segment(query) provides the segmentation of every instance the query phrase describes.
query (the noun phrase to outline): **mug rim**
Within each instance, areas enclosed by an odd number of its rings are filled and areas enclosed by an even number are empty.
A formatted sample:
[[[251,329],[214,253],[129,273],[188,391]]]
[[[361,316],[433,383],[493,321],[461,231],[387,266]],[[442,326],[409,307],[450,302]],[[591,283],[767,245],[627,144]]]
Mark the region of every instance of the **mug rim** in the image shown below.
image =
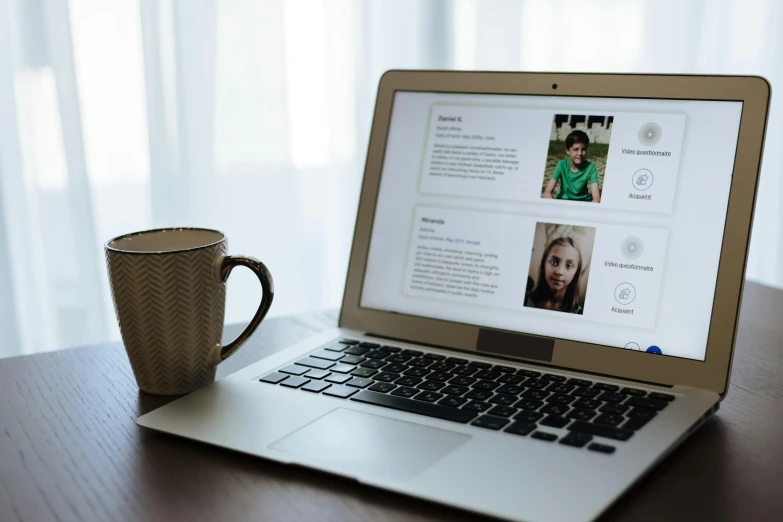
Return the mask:
[[[226,234],[221,231],[214,229],[199,227],[166,227],[161,228],[142,230],[121,235],[106,241],[104,245],[105,250],[116,253],[134,255],[158,255],[189,252],[212,247],[227,240]],[[110,243],[120,240],[156,232],[181,231],[195,231],[212,232],[222,235],[220,239],[211,243],[194,247],[169,250],[141,251],[133,251],[111,246]]]

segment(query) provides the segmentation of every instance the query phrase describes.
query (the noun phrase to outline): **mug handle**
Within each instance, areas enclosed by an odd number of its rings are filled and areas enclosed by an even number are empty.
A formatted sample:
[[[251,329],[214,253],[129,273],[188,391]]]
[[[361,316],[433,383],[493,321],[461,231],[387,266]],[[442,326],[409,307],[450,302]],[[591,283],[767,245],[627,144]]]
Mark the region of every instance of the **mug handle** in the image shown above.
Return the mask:
[[[220,264],[219,273],[221,282],[225,283],[234,267],[241,266],[249,268],[258,278],[262,287],[262,299],[258,309],[248,325],[235,340],[221,348],[216,363],[220,363],[237,351],[250,337],[264,318],[272,304],[274,293],[273,281],[271,274],[265,265],[259,260],[250,256],[229,256],[223,258]]]

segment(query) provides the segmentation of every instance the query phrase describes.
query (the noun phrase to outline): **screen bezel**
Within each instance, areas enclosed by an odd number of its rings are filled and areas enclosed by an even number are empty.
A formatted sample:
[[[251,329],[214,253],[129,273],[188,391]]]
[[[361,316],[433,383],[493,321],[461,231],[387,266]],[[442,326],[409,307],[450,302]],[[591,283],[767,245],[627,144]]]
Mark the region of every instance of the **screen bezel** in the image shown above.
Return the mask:
[[[422,71],[389,71],[383,75],[379,84],[339,325],[377,335],[466,351],[476,350],[479,333],[485,327],[359,307],[394,97],[397,91],[435,92],[447,94],[496,94],[615,98],[740,101],[743,106],[711,319],[704,361],[657,355],[607,346],[555,338],[552,359],[545,362],[553,366],[665,385],[685,385],[713,390],[722,395],[727,389],[737,325],[769,104],[770,86],[764,78],[743,76],[651,75]],[[503,354],[504,357],[537,363],[542,361]]]

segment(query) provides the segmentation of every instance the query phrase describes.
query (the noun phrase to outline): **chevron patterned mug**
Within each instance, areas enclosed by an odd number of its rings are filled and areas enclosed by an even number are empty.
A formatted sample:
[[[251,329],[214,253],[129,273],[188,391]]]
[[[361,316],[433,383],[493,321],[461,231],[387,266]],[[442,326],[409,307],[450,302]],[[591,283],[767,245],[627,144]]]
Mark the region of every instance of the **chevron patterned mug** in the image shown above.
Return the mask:
[[[270,308],[273,298],[273,281],[270,273],[263,263],[252,257],[227,255],[227,237],[219,231],[196,228],[171,228],[138,232],[118,237],[107,242],[105,247],[111,291],[122,338],[139,388],[145,392],[158,395],[178,395],[188,393],[214,381],[217,365],[238,350],[256,329]],[[232,342],[223,346],[221,342],[224,323],[226,280],[235,266],[243,266],[252,270],[261,282],[263,294],[259,307],[246,329]]]

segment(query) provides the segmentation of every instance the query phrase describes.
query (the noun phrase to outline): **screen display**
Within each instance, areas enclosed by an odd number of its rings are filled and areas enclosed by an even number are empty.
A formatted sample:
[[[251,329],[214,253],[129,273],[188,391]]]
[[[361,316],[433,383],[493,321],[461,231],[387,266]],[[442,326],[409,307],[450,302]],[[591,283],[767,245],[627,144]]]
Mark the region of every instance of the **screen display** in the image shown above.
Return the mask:
[[[362,307],[704,361],[742,109],[742,102],[399,92],[395,94],[361,298]]]

